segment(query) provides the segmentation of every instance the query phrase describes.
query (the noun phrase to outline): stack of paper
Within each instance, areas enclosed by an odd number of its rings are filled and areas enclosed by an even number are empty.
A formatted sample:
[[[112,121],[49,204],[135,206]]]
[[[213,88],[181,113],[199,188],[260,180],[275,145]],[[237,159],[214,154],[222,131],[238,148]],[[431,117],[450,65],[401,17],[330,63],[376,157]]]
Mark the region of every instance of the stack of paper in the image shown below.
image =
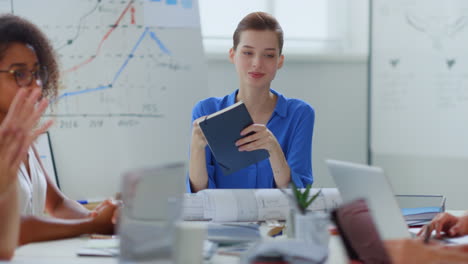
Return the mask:
[[[420,207],[418,208],[405,208],[401,209],[404,217],[406,221],[413,220],[432,220],[437,214],[441,212],[441,208],[439,207]]]
[[[290,201],[287,196],[278,189],[207,189],[194,194],[186,194],[185,196],[182,215],[184,220],[210,220],[216,222],[250,222],[272,220],[285,220],[290,210]],[[309,195],[312,196],[321,190],[320,194],[307,210],[328,212],[335,208],[342,202],[337,188],[312,188]],[[291,193],[290,188],[285,191]]]
[[[119,238],[110,238],[108,239],[92,239],[88,240],[85,246],[77,251],[77,256],[95,256],[110,257],[114,257],[119,255]]]
[[[420,226],[430,222],[437,214],[445,211],[445,197],[441,195],[396,195],[397,200],[401,209],[403,215],[406,221],[409,226]]]
[[[255,241],[261,239],[259,225],[254,223],[233,223],[229,224],[225,223],[224,224],[218,223],[209,223],[207,230],[207,239],[214,242],[221,243],[234,243]]]

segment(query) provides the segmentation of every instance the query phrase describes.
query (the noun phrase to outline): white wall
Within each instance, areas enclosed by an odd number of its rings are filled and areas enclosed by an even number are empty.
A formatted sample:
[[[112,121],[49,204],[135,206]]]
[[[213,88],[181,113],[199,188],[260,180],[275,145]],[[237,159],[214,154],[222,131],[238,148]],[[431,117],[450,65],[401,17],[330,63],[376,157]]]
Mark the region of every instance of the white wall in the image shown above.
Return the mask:
[[[308,102],[314,107],[316,114],[313,142],[313,171],[315,179],[314,187],[334,187],[334,184],[323,161],[328,158],[340,159],[362,163],[367,163],[367,64],[365,56],[349,57],[311,56],[289,57],[285,54],[285,65],[277,74],[272,87],[288,97],[299,98]],[[233,65],[228,60],[227,55],[208,55],[208,88],[210,96],[223,96],[238,88],[238,79]]]

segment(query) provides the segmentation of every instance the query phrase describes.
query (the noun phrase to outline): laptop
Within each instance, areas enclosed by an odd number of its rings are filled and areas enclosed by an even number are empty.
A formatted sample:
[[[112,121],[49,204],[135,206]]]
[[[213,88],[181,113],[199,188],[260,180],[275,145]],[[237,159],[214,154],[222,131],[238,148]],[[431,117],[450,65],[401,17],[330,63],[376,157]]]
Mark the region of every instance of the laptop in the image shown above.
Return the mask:
[[[118,232],[120,239],[120,262],[147,260],[152,261],[158,259],[170,259],[172,251],[175,225],[180,218],[182,210],[183,196],[185,192],[185,178],[186,170],[183,162],[180,162],[147,169],[139,169],[131,171],[123,175],[121,190],[123,205],[119,221]]]
[[[375,222],[381,238],[385,240],[390,239],[410,238],[411,236],[395,197],[389,182],[381,168],[348,162],[332,160],[325,160],[328,168],[339,190],[342,199],[344,203],[359,199],[364,199],[367,201],[370,211]]]
[[[360,199],[344,204],[332,211],[331,218],[338,230],[346,250],[348,256],[350,260],[358,261],[361,263],[370,263],[391,264],[391,260],[380,237],[375,225],[369,209],[365,200],[363,199]]]

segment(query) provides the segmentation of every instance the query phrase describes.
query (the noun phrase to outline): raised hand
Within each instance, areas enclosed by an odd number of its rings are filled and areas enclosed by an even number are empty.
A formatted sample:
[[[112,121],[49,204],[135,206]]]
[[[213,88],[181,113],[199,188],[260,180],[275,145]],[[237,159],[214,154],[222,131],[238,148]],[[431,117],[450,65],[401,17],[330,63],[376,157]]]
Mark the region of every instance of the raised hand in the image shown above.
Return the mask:
[[[199,122],[205,119],[206,116],[203,116],[199,118],[195,120],[194,120],[193,124],[192,133],[192,144],[191,142],[192,147],[199,148],[204,148],[208,144],[202,130],[201,129],[199,125]]]
[[[38,88],[30,92],[25,89],[20,89],[12,102],[5,118],[0,125],[0,193],[4,192],[16,179],[20,163],[26,159],[28,149],[37,136],[46,131],[51,126],[53,122],[49,121],[36,130],[36,127],[39,122],[40,118],[46,109],[48,105],[47,99],[38,100],[41,96],[41,90]]]

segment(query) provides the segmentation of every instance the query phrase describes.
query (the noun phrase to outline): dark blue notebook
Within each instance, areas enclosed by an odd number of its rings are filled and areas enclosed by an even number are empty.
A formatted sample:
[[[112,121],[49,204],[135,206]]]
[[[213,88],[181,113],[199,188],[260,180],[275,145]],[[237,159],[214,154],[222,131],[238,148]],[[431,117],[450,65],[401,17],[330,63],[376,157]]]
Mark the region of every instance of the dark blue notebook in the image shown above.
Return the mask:
[[[243,137],[240,135],[240,131],[254,123],[245,105],[241,100],[238,103],[207,116],[204,120],[199,123],[211,150],[216,160],[222,169],[224,175],[228,175],[244,168],[250,165],[263,160],[269,157],[268,151],[264,150],[260,150],[239,152],[235,142]]]

